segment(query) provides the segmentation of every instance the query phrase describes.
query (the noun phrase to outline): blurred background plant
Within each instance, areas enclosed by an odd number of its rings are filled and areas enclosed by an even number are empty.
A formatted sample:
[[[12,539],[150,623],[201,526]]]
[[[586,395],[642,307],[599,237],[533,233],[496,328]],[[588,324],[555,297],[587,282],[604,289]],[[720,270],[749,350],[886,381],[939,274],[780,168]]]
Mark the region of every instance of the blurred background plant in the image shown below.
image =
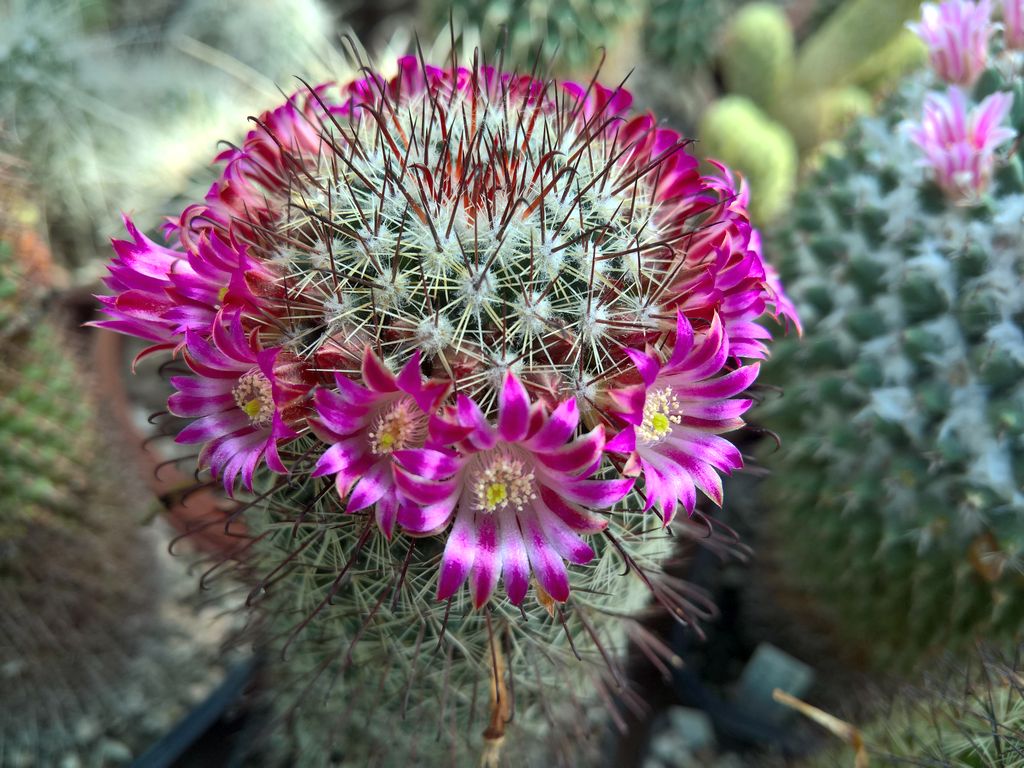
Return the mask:
[[[1020,649],[1011,647],[1008,652],[1000,653],[984,647],[973,652],[966,660],[946,658],[914,686],[904,686],[896,696],[875,702],[875,719],[862,728],[830,718],[817,719],[848,745],[827,750],[804,764],[809,768],[831,768],[838,765],[871,766],[933,765],[945,768],[1021,768],[1024,764],[1024,677],[1021,673]]]
[[[756,202],[752,212],[759,223],[768,226],[788,210],[801,164],[812,163],[822,142],[839,137],[852,118],[871,112],[876,94],[884,92],[903,74],[923,62],[924,50],[919,40],[902,25],[917,14],[918,0],[845,0],[823,16],[810,16],[820,24],[799,42],[791,15],[778,3],[754,2],[745,5],[729,18],[720,35],[717,54],[725,95],[707,108],[698,132],[708,154],[734,166],[748,177]]]
[[[0,766],[121,766],[142,753],[218,683],[222,673],[219,644],[224,633],[217,623],[198,631],[187,602],[194,589],[182,562],[170,562],[162,529],[142,530],[139,524],[148,510],[141,480],[124,471],[125,456],[103,418],[102,400],[83,364],[83,340],[68,324],[57,294],[66,282],[35,225],[38,216],[21,174],[29,170],[0,155],[0,409]]]
[[[1024,125],[1024,101],[1019,54],[1004,49],[996,36],[984,74],[970,93],[946,87],[928,70],[908,77],[877,117],[860,119],[843,143],[801,187],[791,222],[775,230],[769,245],[806,320],[806,339],[780,345],[766,373],[786,394],[766,404],[764,424],[789,436],[764,490],[764,504],[777,531],[778,559],[792,582],[818,598],[820,607],[841,627],[841,636],[878,663],[923,664],[932,652],[967,647],[976,637],[1017,639],[1024,616],[1024,299],[1021,288],[1024,271],[1024,175],[1016,145]]]
[[[320,79],[344,69],[334,41],[334,17],[315,0],[250,3],[239,0],[194,0],[185,3],[153,2],[120,5],[93,0],[2,0],[0,34],[0,125],[5,126],[3,149],[27,161],[58,262],[71,269],[73,281],[81,285],[97,279],[111,233],[118,231],[120,212],[131,209],[140,225],[151,229],[176,205],[172,195],[200,198],[212,179],[206,167],[220,140],[240,140],[242,132],[231,118],[240,110],[256,113],[295,85],[294,74]]]

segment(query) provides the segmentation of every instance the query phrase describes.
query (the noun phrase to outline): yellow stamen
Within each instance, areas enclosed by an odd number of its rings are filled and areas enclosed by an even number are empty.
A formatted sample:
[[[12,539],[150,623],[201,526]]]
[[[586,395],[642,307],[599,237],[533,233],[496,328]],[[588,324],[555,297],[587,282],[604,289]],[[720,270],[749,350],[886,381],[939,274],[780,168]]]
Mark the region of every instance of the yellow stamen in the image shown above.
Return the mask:
[[[254,426],[266,426],[271,422],[276,409],[273,399],[272,386],[264,374],[258,370],[254,369],[240,377],[232,392],[237,406],[245,413]]]
[[[653,390],[647,393],[643,416],[643,421],[637,430],[637,436],[644,443],[656,443],[672,433],[672,425],[681,423],[681,407],[678,398],[670,387],[664,387],[657,390]]]
[[[493,483],[486,487],[485,497],[486,499],[485,506],[491,510],[507,500],[508,494],[506,483]]]
[[[505,454],[489,460],[476,477],[472,487],[476,500],[476,508],[485,513],[492,513],[510,505],[520,510],[531,500],[536,497],[534,490],[534,473],[526,469],[526,464],[521,460]]]
[[[414,405],[411,399],[405,397],[377,418],[373,428],[369,434],[371,450],[374,454],[381,455],[408,448],[421,446],[425,437],[426,420],[424,416]]]

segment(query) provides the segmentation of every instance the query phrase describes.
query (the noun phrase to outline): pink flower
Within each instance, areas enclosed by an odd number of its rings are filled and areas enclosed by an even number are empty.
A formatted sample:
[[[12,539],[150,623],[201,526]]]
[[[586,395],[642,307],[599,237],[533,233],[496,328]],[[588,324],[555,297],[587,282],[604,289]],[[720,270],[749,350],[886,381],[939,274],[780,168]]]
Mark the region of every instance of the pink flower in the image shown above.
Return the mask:
[[[180,432],[175,441],[186,444],[203,443],[198,466],[209,467],[214,477],[220,476],[229,495],[239,474],[245,487],[251,491],[255,470],[262,459],[273,472],[287,473],[278,451],[279,444],[298,436],[292,425],[303,415],[301,401],[310,387],[303,366],[280,348],[260,349],[253,335],[246,335],[239,310],[229,317],[218,316],[213,324],[211,340],[192,330],[186,331],[185,362],[198,375],[171,377],[171,383],[178,391],[168,399],[168,409],[174,416],[196,419]]]
[[[712,161],[720,173],[701,178],[706,189],[688,201],[691,208],[682,219],[707,217],[701,226],[689,228],[680,233],[685,245],[675,257],[668,272],[676,276],[669,293],[678,299],[666,301],[666,309],[680,311],[690,318],[710,322],[716,314],[723,324],[730,341],[730,353],[737,358],[764,359],[768,354],[767,342],[772,336],[760,323],[765,313],[800,330],[800,324],[794,306],[785,294],[776,273],[771,272],[762,255],[760,234],[751,224],[747,210],[747,189],[743,186],[738,186],[727,168]]]
[[[1015,136],[1015,131],[1002,125],[1013,105],[1013,94],[997,91],[969,110],[966,97],[958,88],[950,87],[946,96],[933,92],[926,98],[922,123],[911,128],[910,137],[925,152],[927,164],[933,168],[938,183],[953,200],[969,202],[975,200],[987,188],[994,165],[994,151],[1002,144]]]
[[[140,232],[129,218],[125,217],[125,225],[132,240],[112,240],[116,256],[108,267],[110,275],[103,281],[116,295],[98,297],[110,319],[97,321],[94,325],[156,342],[139,356],[162,349],[173,348],[183,343],[185,333],[190,330],[208,335],[216,313],[226,308],[241,308],[256,314],[267,314],[271,309],[266,296],[257,295],[256,288],[273,293],[273,276],[268,268],[248,255],[246,247],[226,241],[215,233],[205,233],[196,241],[194,250],[183,251],[158,245]]]
[[[729,357],[729,342],[722,323],[716,315],[704,337],[696,338],[690,323],[682,313],[678,314],[675,344],[670,358],[663,363],[651,354],[629,349],[643,384],[614,392],[627,426],[606,445],[606,451],[630,454],[625,473],[643,476],[647,509],[656,508],[666,525],[671,521],[680,503],[692,515],[696,502],[696,488],[701,490],[718,505],[722,505],[722,483],[717,471],[728,473],[742,466],[741,454],[730,442],[717,435],[743,427],[741,416],[753,404],[750,399],[731,399],[748,388],[758,375],[758,364],[741,367],[718,377]]]
[[[921,21],[907,25],[924,41],[928,48],[930,64],[938,76],[948,83],[971,86],[986,67],[988,55],[988,41],[993,28],[990,21],[991,9],[990,0],[982,0],[976,3],[971,0],[947,0],[939,4],[923,2],[921,10]]]
[[[317,416],[309,421],[313,431],[330,446],[318,461],[312,477],[335,474],[338,495],[345,504],[345,511],[350,514],[373,506],[378,526],[390,540],[401,507],[411,504],[399,492],[395,482],[393,457],[395,452],[423,447],[427,434],[428,416],[435,411],[448,389],[448,384],[424,383],[420,371],[420,354],[415,352],[396,378],[370,349],[366,348],[362,362],[363,387],[339,373],[335,375],[337,391],[321,389],[314,394]],[[419,514],[414,510],[407,510],[407,517]]]
[[[541,403],[531,404],[525,389],[517,377],[507,373],[499,395],[499,412],[496,428],[490,425],[475,402],[461,394],[448,420],[436,417],[431,422],[432,445],[456,445],[455,452],[430,448],[395,453],[404,470],[397,475],[399,488],[421,506],[416,517],[399,520],[411,533],[427,533],[444,528],[453,514],[456,521],[447,535],[437,593],[441,601],[454,595],[468,578],[475,607],[484,606],[502,576],[509,600],[518,606],[526,596],[531,569],[541,587],[559,603],[568,599],[570,588],[565,561],[585,565],[595,554],[581,536],[602,531],[607,523],[591,511],[609,507],[625,496],[634,482],[630,479],[604,480],[590,479],[602,463],[605,440],[602,426],[574,439],[580,416],[574,398],[561,402],[550,415]]]
[[[1010,49],[1024,49],[1024,0],[1003,0],[1004,45]]]

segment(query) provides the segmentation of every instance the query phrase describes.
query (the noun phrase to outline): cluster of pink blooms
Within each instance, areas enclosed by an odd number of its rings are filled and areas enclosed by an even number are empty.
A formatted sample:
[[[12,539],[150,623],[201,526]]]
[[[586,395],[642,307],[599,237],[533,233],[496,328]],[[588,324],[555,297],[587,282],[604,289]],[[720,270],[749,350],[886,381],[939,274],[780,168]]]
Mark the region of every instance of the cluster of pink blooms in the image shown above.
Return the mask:
[[[224,170],[202,203],[191,206],[166,226],[164,247],[126,223],[131,240],[115,240],[102,326],[153,342],[146,352],[169,349],[192,373],[172,378],[171,414],[193,420],[176,439],[201,446],[199,462],[233,494],[239,485],[251,490],[258,472],[333,477],[339,512],[370,514],[384,536],[441,536],[446,540],[436,597],[450,599],[467,581],[475,606],[486,604],[501,578],[509,601],[519,605],[532,582],[558,602],[569,598],[569,564],[583,565],[595,556],[587,538],[604,530],[615,507],[631,492],[667,525],[680,510],[693,514],[699,492],[721,504],[721,475],[742,466],[740,452],[720,434],[737,429],[753,400],[742,395],[756,379],[770,333],[757,322],[765,313],[800,326],[775,274],[764,262],[746,211],[746,194],[724,169],[705,176],[677,133],[658,127],[650,115],[631,115],[629,93],[591,85],[545,83],[483,67],[436,69],[407,57],[391,81],[375,75],[344,85],[327,84],[301,92],[260,118],[242,145],[219,155]],[[364,179],[384,195],[404,195],[399,208],[429,225],[428,196],[460,196],[471,211],[507,212],[506,224],[531,204],[508,195],[522,167],[504,153],[501,168],[483,167],[471,149],[504,130],[495,124],[504,110],[508,136],[525,135],[538,118],[614,149],[616,174],[645,201],[662,236],[660,247],[637,250],[646,292],[657,304],[630,328],[611,322],[599,340],[611,371],[580,394],[548,375],[513,365],[494,381],[492,399],[467,393],[459,364],[468,356],[424,346],[398,322],[377,328],[332,321],[316,345],[302,343],[311,305],[323,310],[326,299],[280,255],[288,247],[315,261],[293,224],[298,197],[315,194],[324,169],[348,167],[369,148],[355,144],[356,126],[374,125],[383,180]],[[333,272],[329,252],[309,271],[358,286],[366,277]],[[371,222],[344,232],[354,247],[372,250]],[[458,120],[466,129],[458,152],[443,150],[444,136]],[[407,160],[414,148],[442,148],[433,167]],[[415,174],[423,199],[412,199],[394,185]],[[556,359],[566,331],[544,336]],[[607,275],[594,293],[627,290]],[[397,116],[415,110],[415,137]]]
[[[909,25],[928,46],[931,67],[940,78],[950,84],[945,94],[934,92],[927,94],[921,123],[913,126],[909,136],[922,149],[939,185],[953,201],[970,203],[977,200],[989,185],[995,162],[995,150],[1017,134],[1003,124],[1013,108],[1013,94],[1004,91],[992,94],[973,107],[969,98],[962,89],[971,87],[990,64],[990,39],[995,28],[990,18],[991,8],[989,0],[947,0],[939,4],[923,3],[921,22]],[[1004,38],[1006,47],[1019,47],[1024,40],[1022,25],[1024,0],[1005,0],[1003,8]]]

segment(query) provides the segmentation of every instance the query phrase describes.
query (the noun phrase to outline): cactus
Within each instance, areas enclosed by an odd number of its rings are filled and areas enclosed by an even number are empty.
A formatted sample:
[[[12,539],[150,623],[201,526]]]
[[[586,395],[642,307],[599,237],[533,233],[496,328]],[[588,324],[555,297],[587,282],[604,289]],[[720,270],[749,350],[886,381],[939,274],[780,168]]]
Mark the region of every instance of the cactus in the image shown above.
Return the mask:
[[[263,767],[398,764],[473,766],[484,760],[495,766],[595,765],[607,736],[609,714],[618,719],[642,706],[630,686],[621,663],[630,640],[665,668],[682,663],[632,617],[642,615],[652,593],[639,579],[620,579],[622,561],[612,545],[601,548],[579,588],[595,591],[562,607],[530,600],[521,611],[506,602],[479,613],[461,599],[450,604],[432,600],[434,573],[441,548],[429,541],[409,540],[392,545],[380,539],[358,546],[366,535],[367,521],[338,515],[336,508],[320,503],[296,529],[293,514],[276,513],[269,524],[272,535],[261,541],[245,569],[269,574],[286,558],[293,570],[287,577],[254,586],[259,611],[274,632],[264,645],[271,660],[267,693],[270,722],[259,729],[266,737],[252,746]],[[639,513],[613,533],[659,588],[686,589],[685,585],[662,574],[659,565],[675,548],[659,531],[648,531]],[[347,568],[354,574],[327,605],[321,605],[338,574]],[[704,533],[698,525],[674,525],[677,535],[698,542]],[[710,608],[696,595],[693,619]]]
[[[858,753],[868,757],[871,766],[934,765],[946,768],[1022,768],[1024,764],[1024,685],[1018,658],[1005,659],[988,652],[982,652],[966,664],[948,661],[932,672],[922,685],[904,688],[893,700],[882,706],[880,716],[857,733]],[[854,764],[855,757],[849,749],[834,749],[803,763],[809,768]]]
[[[836,156],[829,157],[798,194],[791,223],[770,240],[809,326],[804,345],[780,344],[770,379],[786,388],[786,396],[766,409],[766,424],[791,436],[775,478],[767,483],[766,500],[786,532],[784,561],[792,564],[792,575],[833,610],[847,637],[871,650],[876,660],[912,661],[922,649],[963,646],[975,635],[1015,638],[1024,617],[1024,441],[1024,387],[1024,344],[1021,291],[1024,184],[1019,156],[992,151],[1024,128],[1020,72],[1004,79],[1010,60],[1001,60],[983,76],[974,97],[989,96],[968,111],[960,91],[951,90],[948,98],[925,94],[930,75],[920,74],[906,82],[879,117],[860,120]],[[960,144],[948,148],[929,131],[948,118],[971,126],[971,150],[958,162],[950,160]],[[999,125],[1009,109],[1010,93],[1016,93],[1012,130]],[[925,102],[925,124],[909,131],[903,122],[920,114]]]
[[[770,222],[787,209],[796,183],[798,164],[797,149],[790,135],[782,126],[768,118],[747,98],[728,95],[714,103],[707,111],[700,126],[701,150],[706,156],[718,159],[740,170],[749,182],[753,196],[751,214],[755,221]]]
[[[624,3],[613,0],[591,0],[582,3],[569,0],[550,2],[543,0],[431,0],[424,5],[424,25],[432,34],[448,39],[449,23],[453,21],[456,29],[478,37],[477,41],[485,54],[495,60],[501,55],[504,69],[530,73],[539,53],[543,62],[551,59],[556,72],[568,75],[591,71],[604,51],[609,58],[617,59],[624,39],[640,23],[643,5],[639,3]],[[543,75],[545,63],[538,73]]]
[[[88,431],[88,411],[73,408],[80,378],[72,362],[61,357],[59,340],[45,328],[30,335],[23,350],[7,341],[8,352],[0,370],[0,441],[5,447],[0,476],[0,495],[5,500],[0,532],[5,542],[10,542],[31,522],[53,516],[73,520],[83,490],[87,485],[89,468],[82,458],[96,451],[94,436]]]
[[[878,0],[849,0],[831,14],[825,24],[797,48],[785,10],[769,2],[748,3],[726,24],[718,56],[730,99],[738,95],[749,99],[741,110],[735,101],[722,112],[743,121],[737,131],[721,119],[716,104],[711,107],[702,132],[706,139],[703,155],[722,160],[748,176],[754,189],[777,186],[762,199],[763,209],[755,212],[755,222],[766,224],[788,207],[790,189],[795,182],[796,163],[813,160],[819,146],[840,134],[853,118],[872,111],[871,91],[886,89],[893,79],[924,60],[922,43],[901,26],[917,6],[917,2]],[[823,50],[830,56],[828,67],[819,63]],[[773,150],[759,151],[760,141],[768,141]],[[790,161],[793,145],[799,153],[798,161]],[[781,153],[778,161],[763,157],[773,152]],[[832,60],[847,62],[844,67],[832,67]],[[743,142],[735,134],[745,135]]]
[[[730,94],[747,97],[769,112],[780,98],[789,98],[795,57],[794,35],[784,11],[777,5],[765,1],[746,4],[732,19],[725,32],[719,53],[724,81]]]
[[[152,354],[178,347],[190,375],[174,377],[168,411],[189,421],[176,439],[201,446],[198,467],[241,499],[250,539],[236,558],[243,574],[256,574],[249,601],[260,609],[254,635],[310,677],[281,701],[318,707],[289,750],[333,736],[343,761],[361,764],[384,748],[392,761],[506,764],[576,764],[575,735],[590,733],[593,703],[637,705],[618,668],[627,637],[664,667],[666,650],[633,617],[651,597],[689,624],[708,615],[703,597],[662,568],[673,551],[666,527],[688,537],[715,531],[697,512],[697,491],[721,504],[720,475],[741,465],[740,452],[720,434],[740,428],[752,400],[736,398],[755,380],[769,340],[756,322],[765,311],[787,316],[785,297],[762,261],[742,192],[723,168],[703,176],[679,135],[629,111],[630,95],[620,88],[536,79],[470,63],[437,67],[408,55],[390,80],[372,71],[356,82],[304,88],[258,120],[243,144],[220,156],[227,166],[202,203],[186,207],[161,246],[127,223],[131,240],[116,241],[101,325],[149,340]],[[282,757],[285,764],[330,762],[333,749],[317,748]]]
[[[804,91],[819,90],[842,85],[862,85],[860,81],[852,79],[852,74],[876,55],[880,55],[895,38],[904,37],[904,24],[918,14],[920,0],[847,0],[831,14],[820,29],[801,45],[796,61],[794,76],[797,88]]]
[[[30,210],[11,172],[0,174],[0,323],[0,499],[0,678],[0,767],[9,768],[62,765],[111,766],[125,763],[155,742],[209,686],[215,670],[215,649],[185,635],[192,628],[176,615],[183,574],[159,564],[160,544],[140,530],[132,510],[138,498],[129,475],[120,470],[101,426],[96,399],[71,340],[52,308],[59,275],[44,244],[24,228],[29,217],[10,213]]]

